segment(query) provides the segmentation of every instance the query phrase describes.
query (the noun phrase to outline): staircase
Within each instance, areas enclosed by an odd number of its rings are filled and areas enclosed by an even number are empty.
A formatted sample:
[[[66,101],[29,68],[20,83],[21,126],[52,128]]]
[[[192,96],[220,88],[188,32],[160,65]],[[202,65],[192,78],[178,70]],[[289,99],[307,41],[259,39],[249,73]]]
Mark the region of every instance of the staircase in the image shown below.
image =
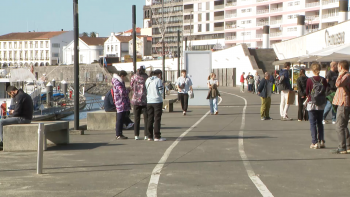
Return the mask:
[[[273,49],[248,49],[251,56],[253,56],[257,64],[259,69],[261,69],[261,71],[259,72],[257,73],[262,74],[261,72],[262,70],[265,74],[265,72],[269,72],[270,73],[275,71],[275,68],[273,64],[272,64],[276,59],[277,56],[276,55]]]

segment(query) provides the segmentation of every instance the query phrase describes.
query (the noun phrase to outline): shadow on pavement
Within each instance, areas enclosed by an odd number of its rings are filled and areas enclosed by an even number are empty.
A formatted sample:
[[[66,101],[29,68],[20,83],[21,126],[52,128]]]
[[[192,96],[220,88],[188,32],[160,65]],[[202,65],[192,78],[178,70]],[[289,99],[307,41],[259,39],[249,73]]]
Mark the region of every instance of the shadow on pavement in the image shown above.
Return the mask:
[[[51,151],[68,150],[85,150],[94,149],[103,146],[114,146],[123,145],[121,144],[117,144],[99,143],[71,143],[73,144],[63,145],[49,147],[48,146],[47,151]]]
[[[231,139],[240,139],[240,137],[238,136],[230,136],[216,135],[214,136],[193,136],[185,137],[181,140],[183,141],[198,140],[214,140]],[[275,138],[277,137],[261,136],[246,136],[248,137],[243,137],[243,139],[256,139],[271,138]],[[166,137],[167,141],[174,141],[178,138],[176,137]]]

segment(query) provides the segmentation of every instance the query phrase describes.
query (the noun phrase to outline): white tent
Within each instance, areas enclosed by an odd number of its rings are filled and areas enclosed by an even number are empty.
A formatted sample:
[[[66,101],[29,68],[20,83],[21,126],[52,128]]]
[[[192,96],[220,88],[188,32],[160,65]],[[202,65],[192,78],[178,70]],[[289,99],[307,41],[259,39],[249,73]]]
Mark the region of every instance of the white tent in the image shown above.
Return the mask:
[[[326,49],[312,53],[309,56],[309,58],[319,61],[330,61],[349,60],[350,58],[350,44],[345,44],[343,45],[337,46],[333,46],[329,47]]]

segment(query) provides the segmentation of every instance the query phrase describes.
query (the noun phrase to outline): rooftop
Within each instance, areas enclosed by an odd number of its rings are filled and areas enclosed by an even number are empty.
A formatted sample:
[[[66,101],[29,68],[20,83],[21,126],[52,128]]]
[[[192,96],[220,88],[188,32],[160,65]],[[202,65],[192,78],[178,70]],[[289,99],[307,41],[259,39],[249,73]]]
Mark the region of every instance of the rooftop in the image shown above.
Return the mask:
[[[104,42],[109,38],[107,37],[92,37],[84,36],[79,38],[88,45],[104,45]]]
[[[68,31],[54,31],[50,32],[19,32],[11,33],[0,36],[0,41],[20,40],[47,40],[51,38],[67,32]]]

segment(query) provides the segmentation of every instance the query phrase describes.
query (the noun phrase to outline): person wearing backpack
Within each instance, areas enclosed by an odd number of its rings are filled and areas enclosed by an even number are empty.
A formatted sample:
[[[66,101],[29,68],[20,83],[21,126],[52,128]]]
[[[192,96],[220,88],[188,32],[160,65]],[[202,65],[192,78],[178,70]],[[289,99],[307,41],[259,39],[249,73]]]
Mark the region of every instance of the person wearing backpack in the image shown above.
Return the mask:
[[[279,91],[281,91],[281,95],[280,112],[281,120],[284,121],[291,121],[292,119],[288,117],[288,108],[289,110],[288,98],[289,92],[293,90],[292,89],[290,82],[289,72],[291,64],[290,62],[285,62],[284,64],[284,68],[280,70],[279,74],[279,78],[278,83],[277,81]]]
[[[311,149],[325,148],[324,131],[324,127],[322,123],[323,117],[323,113],[326,103],[326,96],[325,92],[326,92],[327,83],[326,79],[318,75],[320,74],[321,68],[320,63],[314,62],[311,66],[312,71],[314,76],[307,79],[306,89],[307,103],[307,109],[309,117],[310,127],[312,139],[312,143],[310,146]]]
[[[298,121],[304,121],[302,120],[308,121],[308,113],[305,109],[304,103],[306,99],[306,87],[308,78],[305,74],[305,69],[301,69],[300,72],[300,76],[297,80],[298,96]]]
[[[326,79],[328,84],[327,86],[326,93],[327,103],[324,111],[323,118],[323,124],[329,123],[328,122],[326,119],[327,116],[330,111],[332,111],[332,124],[335,124],[336,122],[336,112],[333,108],[332,103],[333,98],[337,89],[336,85],[335,87],[336,79],[338,78],[338,74],[339,74],[337,69],[338,65],[338,62],[334,62],[333,60],[330,65],[330,69],[326,75]]]
[[[166,141],[166,138],[162,138],[160,130],[161,126],[161,119],[163,107],[163,93],[164,89],[162,81],[162,71],[158,69],[153,72],[153,76],[149,77],[146,81],[145,86],[146,84],[147,96],[147,110],[148,120],[147,125],[149,137],[148,135],[148,141]]]
[[[187,77],[187,74],[186,70],[182,70],[181,72],[181,76],[177,79],[176,85],[178,90],[178,97],[180,98],[182,110],[183,110],[183,114],[185,117],[188,107],[188,103],[189,95],[188,93],[190,90],[193,91],[192,87],[192,83],[191,79]]]
[[[138,72],[131,77],[130,85],[133,91],[133,95],[131,101],[131,103],[134,107],[134,130],[135,140],[139,140],[140,126],[140,121],[141,113],[143,114],[144,122],[144,139],[147,140],[149,135],[148,133],[147,126],[148,117],[147,112],[147,93],[145,83],[148,77],[146,73],[145,72],[145,66],[142,65],[138,70]]]
[[[336,81],[336,85],[337,89],[335,95],[333,99],[333,105],[337,105],[336,124],[336,129],[338,136],[339,144],[338,148],[332,151],[333,154],[343,154],[350,153],[350,136],[348,128],[348,123],[350,111],[350,82],[349,65],[348,61],[343,60],[338,63],[338,67],[339,75]]]

